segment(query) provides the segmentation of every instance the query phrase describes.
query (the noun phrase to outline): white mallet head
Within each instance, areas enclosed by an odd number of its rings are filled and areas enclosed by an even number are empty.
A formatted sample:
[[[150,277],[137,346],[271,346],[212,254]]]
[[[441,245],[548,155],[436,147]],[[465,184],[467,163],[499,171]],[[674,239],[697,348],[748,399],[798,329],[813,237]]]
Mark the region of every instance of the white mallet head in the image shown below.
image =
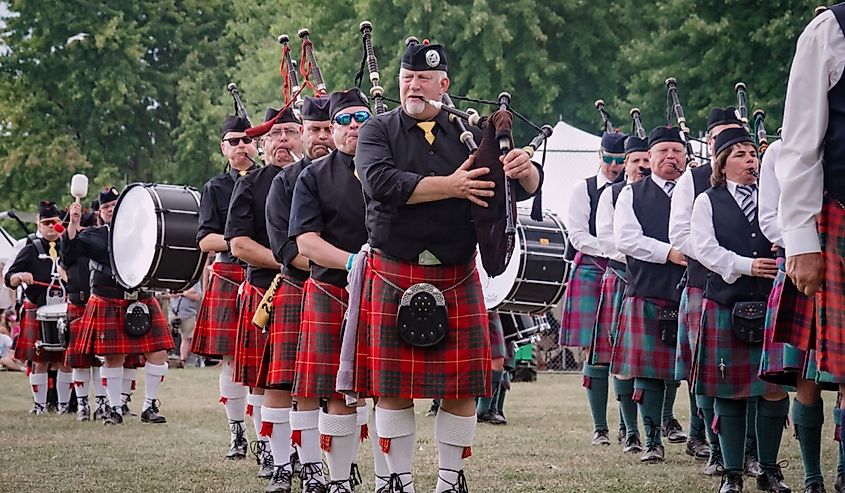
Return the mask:
[[[71,184],[71,195],[78,200],[87,196],[88,192],[88,188],[89,182],[87,176],[83,174],[76,174],[72,177]]]

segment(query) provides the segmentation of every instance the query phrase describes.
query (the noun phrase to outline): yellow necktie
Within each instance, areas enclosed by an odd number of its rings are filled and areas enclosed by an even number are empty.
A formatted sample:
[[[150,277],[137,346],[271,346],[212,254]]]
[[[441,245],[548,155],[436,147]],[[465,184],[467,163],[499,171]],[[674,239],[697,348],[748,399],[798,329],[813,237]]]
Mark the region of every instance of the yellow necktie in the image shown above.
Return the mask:
[[[431,146],[435,140],[435,136],[433,133],[433,129],[437,122],[431,121],[422,121],[415,124],[423,130],[425,139]]]
[[[54,260],[58,258],[58,253],[56,249],[56,242],[52,241],[51,241],[47,243],[49,244],[48,254]]]
[[[247,173],[247,171],[243,170],[239,170],[241,171],[238,171],[239,176],[245,176]]]

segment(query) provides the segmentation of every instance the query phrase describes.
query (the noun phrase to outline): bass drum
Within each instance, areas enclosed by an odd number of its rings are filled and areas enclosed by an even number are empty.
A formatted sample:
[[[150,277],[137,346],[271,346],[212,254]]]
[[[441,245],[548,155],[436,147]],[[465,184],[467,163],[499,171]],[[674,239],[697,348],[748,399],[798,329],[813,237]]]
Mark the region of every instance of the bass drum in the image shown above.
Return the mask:
[[[110,229],[109,243],[111,262],[116,280],[123,288],[134,289],[167,290],[177,292],[186,290],[195,284],[200,277],[208,255],[198,249],[196,237],[198,226],[200,195],[195,188],[184,186],[132,183],[122,192],[116,205]]]
[[[534,341],[540,337],[540,333],[549,330],[550,326],[545,316],[533,316],[515,313],[499,312],[500,318],[503,328],[504,338],[506,342],[511,343],[515,346],[520,346]]]
[[[480,255],[476,257],[487,309],[508,312],[537,315],[542,314],[558,303],[563,295],[568,277],[570,264],[565,258],[567,234],[563,225],[554,213],[544,210],[542,222],[532,220],[528,211],[520,210],[518,215],[513,253],[504,273],[494,278],[488,277],[482,266]]]

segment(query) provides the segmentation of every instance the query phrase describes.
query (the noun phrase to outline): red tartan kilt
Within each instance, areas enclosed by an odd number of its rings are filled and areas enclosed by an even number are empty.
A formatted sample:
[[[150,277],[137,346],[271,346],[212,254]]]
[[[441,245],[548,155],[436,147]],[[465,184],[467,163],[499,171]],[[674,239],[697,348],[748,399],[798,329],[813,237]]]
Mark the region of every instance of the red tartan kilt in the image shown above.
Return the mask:
[[[239,298],[240,302],[238,330],[234,358],[234,375],[233,380],[250,387],[258,387],[258,379],[261,362],[267,338],[267,334],[252,323],[252,318],[264,295],[265,290],[257,287],[246,281],[243,285],[243,290]]]
[[[671,302],[660,300],[648,300],[637,297],[624,297],[617,335],[614,345],[611,360],[610,373],[625,377],[634,377],[667,380],[674,380],[676,346],[665,343],[661,339],[657,312],[658,308],[657,302],[669,304]]]
[[[140,301],[148,307],[151,318],[151,327],[148,333],[139,337],[129,336],[124,330],[125,310],[133,301],[102,297],[92,294],[88,301],[81,324],[82,334],[78,341],[73,342],[74,350],[84,353],[101,355],[146,353],[174,349],[174,341],[158,301],[152,295]]]
[[[826,195],[821,212],[817,219],[824,263],[823,283],[816,297],[817,305],[817,329],[815,345],[818,371],[830,373],[838,381],[845,379],[845,264],[843,264],[845,253],[845,208],[837,201]]]
[[[235,354],[238,326],[237,300],[239,285],[244,281],[245,271],[239,264],[217,262],[212,265],[209,287],[204,295],[197,316],[191,350],[195,354],[207,357],[216,357],[231,356]]]
[[[491,395],[491,356],[488,321],[483,295],[474,259],[467,263],[453,265],[423,266],[389,258],[374,250],[367,262],[356,347],[354,390],[364,395],[404,398],[443,398],[448,399],[471,398]],[[419,282],[427,282],[442,290],[457,286],[444,292],[449,320],[449,332],[441,343],[431,348],[416,348],[402,342],[396,329],[396,315],[402,294],[386,283],[380,275],[404,290]]]
[[[144,354],[130,354],[125,357],[123,368],[133,369],[138,368],[145,366],[146,360]]]
[[[614,320],[618,319],[618,313],[614,313],[620,308],[614,303],[620,292],[625,289],[626,283],[617,274],[613,268],[607,267],[601,282],[601,292],[590,350],[589,362],[593,365],[602,366],[608,366],[611,360],[613,344],[612,339],[615,332],[613,325]]]
[[[265,388],[291,390],[294,380],[294,372],[300,333],[300,320],[303,307],[303,289],[296,280],[284,275],[284,280],[274,296],[269,324],[269,334],[264,350],[259,375],[259,386]]]
[[[809,298],[798,291],[791,279],[787,276],[784,281],[778,301],[777,311],[773,321],[774,325],[772,338],[774,342],[790,344],[803,351],[809,351],[815,349],[815,327],[816,307],[815,298]]]
[[[20,326],[21,330],[16,342],[15,349],[15,358],[24,361],[32,361],[38,363],[63,363],[65,351],[41,351],[36,348],[36,344],[40,339],[40,323],[36,317],[37,305],[25,299],[21,309],[22,316]]]
[[[77,352],[73,342],[83,336],[82,321],[86,308],[85,306],[79,306],[68,301],[67,308],[67,320],[71,342],[65,352],[65,357],[64,364],[73,368],[88,368],[92,366],[100,366],[100,363],[93,353]]]

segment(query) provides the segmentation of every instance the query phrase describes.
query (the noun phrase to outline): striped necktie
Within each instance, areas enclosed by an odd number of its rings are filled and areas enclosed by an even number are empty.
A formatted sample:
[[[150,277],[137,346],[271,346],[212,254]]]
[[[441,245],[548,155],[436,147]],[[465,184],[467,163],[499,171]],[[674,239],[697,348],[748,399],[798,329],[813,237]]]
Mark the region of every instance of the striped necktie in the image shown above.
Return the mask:
[[[663,187],[664,190],[667,195],[671,198],[674,189],[676,184],[674,181],[666,181],[666,182]]]
[[[756,191],[756,185],[737,185],[737,193],[740,199],[740,208],[750,223],[754,221],[756,214],[756,202],[754,198],[754,191]]]
[[[416,127],[417,126],[422,129],[424,133],[424,137],[431,146],[435,140],[435,136],[433,132],[433,129],[437,122],[431,121],[421,121],[416,123]]]

